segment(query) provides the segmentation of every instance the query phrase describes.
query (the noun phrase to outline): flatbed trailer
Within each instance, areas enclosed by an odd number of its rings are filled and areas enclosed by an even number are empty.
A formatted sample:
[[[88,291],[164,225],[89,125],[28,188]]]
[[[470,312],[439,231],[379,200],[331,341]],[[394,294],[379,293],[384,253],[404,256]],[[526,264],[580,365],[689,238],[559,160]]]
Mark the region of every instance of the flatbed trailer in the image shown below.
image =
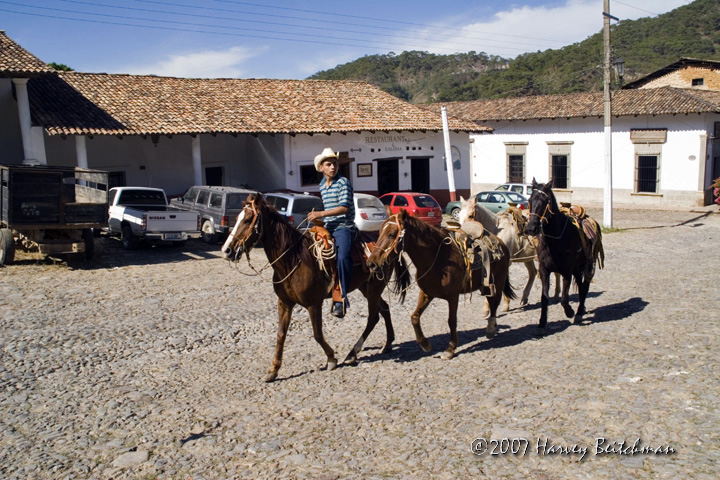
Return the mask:
[[[94,229],[107,228],[108,216],[108,173],[104,171],[71,167],[38,166],[34,165],[0,165],[0,265],[13,263],[16,248],[51,255],[78,253],[90,259],[94,253]]]

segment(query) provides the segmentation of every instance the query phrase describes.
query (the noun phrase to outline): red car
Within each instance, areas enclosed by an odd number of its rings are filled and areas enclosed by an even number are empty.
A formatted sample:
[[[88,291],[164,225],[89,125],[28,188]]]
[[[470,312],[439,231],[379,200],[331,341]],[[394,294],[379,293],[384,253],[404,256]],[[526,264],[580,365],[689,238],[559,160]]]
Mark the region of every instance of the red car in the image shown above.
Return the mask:
[[[439,227],[442,221],[442,209],[436,200],[430,194],[411,192],[394,192],[383,195],[379,198],[383,204],[390,207],[393,215],[399,213],[401,209],[407,210],[411,215],[432,225]]]

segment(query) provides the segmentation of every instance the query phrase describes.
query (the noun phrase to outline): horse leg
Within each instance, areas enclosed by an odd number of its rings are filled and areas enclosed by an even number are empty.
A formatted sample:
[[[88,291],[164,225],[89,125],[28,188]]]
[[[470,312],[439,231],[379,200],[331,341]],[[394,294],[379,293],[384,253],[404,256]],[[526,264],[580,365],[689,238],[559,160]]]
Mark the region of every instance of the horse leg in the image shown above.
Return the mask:
[[[496,281],[495,286],[496,290],[495,295],[486,298],[489,306],[489,313],[487,317],[486,337],[489,339],[495,338],[497,331],[497,324],[496,317],[498,308],[502,298],[509,298],[503,294],[503,289],[500,281]]]
[[[372,331],[373,331],[379,320],[379,313],[381,312],[385,320],[387,335],[386,343],[382,353],[386,353],[390,351],[391,345],[394,340],[394,332],[390,321],[389,308],[386,302],[380,296],[380,292],[376,292],[374,288],[360,288],[361,291],[368,301],[368,308],[369,310],[366,327],[362,334],[345,359],[344,362],[351,365],[357,363],[357,356]]]
[[[283,350],[289,326],[294,305],[288,305],[278,298],[278,328],[277,333],[275,354],[270,368],[265,378],[265,382],[271,382],[275,380],[282,363]]]
[[[527,305],[532,287],[534,283],[535,276],[537,275],[537,268],[535,267],[535,263],[532,259],[524,263],[526,268],[528,272],[528,281],[523,291],[521,299],[521,306]]]
[[[585,302],[591,280],[586,278],[587,279],[580,281],[580,278],[576,278],[579,288],[579,305],[573,323],[578,324],[582,322],[582,318],[586,313]],[[579,277],[583,276],[581,274]]]
[[[562,275],[563,282],[561,300],[561,305],[563,306],[565,314],[568,318],[572,318],[575,312],[570,305],[569,300],[569,292],[572,276],[570,275]]]
[[[452,298],[448,299],[449,315],[448,320],[448,324],[450,331],[450,341],[448,346],[441,356],[442,360],[448,360],[453,358],[459,342],[457,331],[457,311],[459,300],[459,295]]]
[[[553,299],[556,303],[558,301],[560,297],[561,285],[561,276],[557,271],[554,275],[555,281],[555,287],[554,292]]]
[[[322,331],[322,302],[316,305],[312,305],[308,307],[314,338],[324,351],[327,357],[327,362],[326,367],[329,371],[335,369],[337,365],[337,361],[334,355],[334,351],[325,340]]]
[[[411,317],[411,322],[415,332],[417,341],[425,352],[430,352],[432,347],[430,342],[424,335],[420,323],[420,317],[430,303],[432,299],[420,289],[416,308]]]
[[[541,314],[539,322],[539,328],[545,329],[547,320],[547,312],[549,300],[549,279],[550,281],[549,272],[544,271],[541,267],[540,273],[540,277],[542,286],[541,301]]]

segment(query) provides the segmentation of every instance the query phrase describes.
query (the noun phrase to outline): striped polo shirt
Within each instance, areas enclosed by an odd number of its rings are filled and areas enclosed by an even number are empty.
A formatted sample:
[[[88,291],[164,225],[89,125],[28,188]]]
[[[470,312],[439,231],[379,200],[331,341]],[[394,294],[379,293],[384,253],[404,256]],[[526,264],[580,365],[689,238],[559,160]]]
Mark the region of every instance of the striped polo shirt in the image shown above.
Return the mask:
[[[331,232],[339,228],[355,228],[354,221],[355,211],[353,198],[354,194],[352,186],[347,178],[338,174],[332,181],[330,186],[326,186],[324,177],[319,186],[325,210],[329,210],[339,206],[344,206],[348,208],[348,212],[343,215],[324,217],[325,227]]]

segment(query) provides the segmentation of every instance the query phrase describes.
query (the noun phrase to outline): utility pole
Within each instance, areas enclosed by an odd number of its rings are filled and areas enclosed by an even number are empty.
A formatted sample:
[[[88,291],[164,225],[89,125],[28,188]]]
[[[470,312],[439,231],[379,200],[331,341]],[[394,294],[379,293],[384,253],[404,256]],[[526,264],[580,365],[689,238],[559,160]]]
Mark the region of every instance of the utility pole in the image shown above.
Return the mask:
[[[612,122],[611,118],[612,114],[611,93],[611,58],[610,35],[610,20],[613,19],[617,21],[618,19],[610,15],[609,0],[603,0],[604,40],[604,137],[604,186],[603,219],[603,226],[611,228],[613,223],[612,218],[612,132],[611,126]]]
[[[446,107],[442,106],[441,109],[441,115],[443,127],[445,157],[448,179],[450,201],[457,201],[454,178],[452,156],[449,132],[449,127]]]

